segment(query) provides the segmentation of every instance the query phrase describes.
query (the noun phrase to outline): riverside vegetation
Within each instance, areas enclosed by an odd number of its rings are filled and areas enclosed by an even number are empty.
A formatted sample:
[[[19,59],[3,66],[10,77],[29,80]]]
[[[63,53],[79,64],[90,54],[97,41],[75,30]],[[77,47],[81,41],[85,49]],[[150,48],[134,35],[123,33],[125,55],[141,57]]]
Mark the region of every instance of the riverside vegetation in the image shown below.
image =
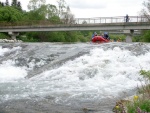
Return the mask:
[[[150,113],[150,71],[141,70],[140,73],[144,78],[145,82],[145,84],[142,84],[142,87],[138,88],[137,96],[136,94],[132,99],[126,100],[121,100],[117,102],[116,101],[116,105],[113,109],[114,112],[117,113]]]

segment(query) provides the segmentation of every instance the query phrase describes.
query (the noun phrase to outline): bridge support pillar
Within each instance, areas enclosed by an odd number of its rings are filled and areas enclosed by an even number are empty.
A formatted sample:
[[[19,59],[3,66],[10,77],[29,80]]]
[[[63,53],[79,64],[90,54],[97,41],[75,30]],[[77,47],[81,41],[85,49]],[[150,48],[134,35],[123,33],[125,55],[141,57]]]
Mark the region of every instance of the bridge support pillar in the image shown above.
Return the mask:
[[[132,38],[134,31],[135,30],[124,30],[124,34],[126,35],[126,42],[128,43],[132,42]]]
[[[11,37],[12,40],[16,41],[16,36],[20,35],[19,34],[18,32],[8,32],[8,33]]]

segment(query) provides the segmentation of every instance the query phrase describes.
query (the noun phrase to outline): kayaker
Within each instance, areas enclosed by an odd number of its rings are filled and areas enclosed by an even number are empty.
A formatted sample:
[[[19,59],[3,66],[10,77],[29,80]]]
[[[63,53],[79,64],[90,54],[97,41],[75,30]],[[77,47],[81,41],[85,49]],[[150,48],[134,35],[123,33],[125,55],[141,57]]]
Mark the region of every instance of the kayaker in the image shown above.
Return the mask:
[[[95,31],[92,35],[92,40],[96,35],[97,37],[97,33]]]
[[[94,35],[97,36],[97,33],[95,32],[94,31]]]
[[[104,32],[104,38],[109,40],[110,38],[108,34],[108,32]]]

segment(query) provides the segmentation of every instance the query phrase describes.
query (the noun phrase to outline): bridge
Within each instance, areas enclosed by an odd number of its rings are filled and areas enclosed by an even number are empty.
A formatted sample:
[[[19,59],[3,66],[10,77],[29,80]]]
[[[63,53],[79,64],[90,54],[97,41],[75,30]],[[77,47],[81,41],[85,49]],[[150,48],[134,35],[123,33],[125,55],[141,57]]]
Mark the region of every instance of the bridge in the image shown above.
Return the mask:
[[[125,17],[123,16],[118,16],[116,17],[104,17],[86,18],[76,18],[73,23],[67,24],[55,24],[55,25],[47,21],[43,21],[33,22],[35,21],[26,22],[18,23],[20,22],[14,23],[4,23],[0,22],[0,32],[7,32],[11,35],[14,40],[16,36],[17,36],[19,32],[24,32],[41,31],[74,31],[89,30],[112,31],[118,31],[118,30],[127,34],[133,34],[134,30],[146,30],[150,29],[150,25],[149,18],[148,18],[144,16],[130,16],[128,22],[125,21]]]

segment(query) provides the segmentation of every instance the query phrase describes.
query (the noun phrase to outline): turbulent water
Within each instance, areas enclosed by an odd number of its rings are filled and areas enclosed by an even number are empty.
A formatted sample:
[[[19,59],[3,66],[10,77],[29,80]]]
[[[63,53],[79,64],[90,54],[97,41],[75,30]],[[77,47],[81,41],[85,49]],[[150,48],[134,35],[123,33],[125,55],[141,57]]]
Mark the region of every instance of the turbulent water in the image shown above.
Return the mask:
[[[140,69],[150,70],[150,44],[146,43],[106,43],[102,44],[84,43],[67,44],[59,43],[1,43],[0,46],[0,113],[111,113],[115,102],[117,100],[134,94],[136,90],[137,86],[140,86],[143,80],[139,73]]]

